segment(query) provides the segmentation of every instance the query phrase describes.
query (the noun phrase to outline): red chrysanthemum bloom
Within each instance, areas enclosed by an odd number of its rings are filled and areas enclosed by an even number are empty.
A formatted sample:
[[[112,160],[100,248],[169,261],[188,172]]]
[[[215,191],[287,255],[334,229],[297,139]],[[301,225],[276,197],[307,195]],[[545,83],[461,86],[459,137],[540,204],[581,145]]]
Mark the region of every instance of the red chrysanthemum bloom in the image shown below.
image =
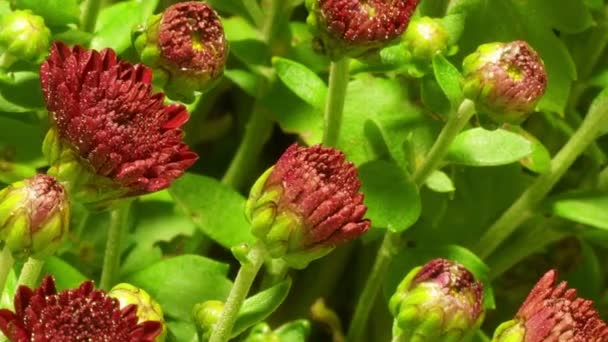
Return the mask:
[[[309,20],[318,29],[327,50],[348,50],[347,55],[356,55],[371,49],[381,47],[390,41],[400,36],[406,29],[412,15],[418,4],[419,0],[309,0],[307,3],[311,13]],[[342,55],[341,51],[327,51],[332,55]]]
[[[549,342],[567,341],[574,342],[608,342],[608,326],[600,318],[593,306],[592,301],[577,297],[576,289],[569,289],[567,283],[563,281],[556,285],[557,275],[556,270],[551,270],[542,277],[532,290],[518,311],[514,320],[505,323],[498,328],[495,334],[495,341]]]
[[[41,81],[44,98],[51,116],[53,126],[45,144],[45,151],[60,177],[72,181],[73,176],[61,177],[61,171],[72,171],[66,160],[75,163],[83,162],[87,170],[98,176],[109,179],[126,197],[160,190],[168,187],[172,180],[182,175],[184,171],[196,161],[197,157],[182,141],[183,132],[179,129],[188,119],[188,113],[183,105],[165,105],[163,93],[152,94],[151,70],[139,64],[134,65],[119,60],[110,48],[98,52],[77,46],[70,48],[59,41],[52,45],[50,55],[41,67]],[[64,153],[75,155],[69,159]]]
[[[66,342],[105,342],[109,341],[134,342],[153,342],[155,337],[161,332],[161,324],[156,321],[146,321],[138,324],[137,305],[130,305],[120,310],[119,300],[108,296],[104,291],[94,289],[93,282],[89,281],[83,282],[79,288],[57,292],[52,276],[46,276],[39,288],[33,290],[25,286],[19,287],[15,296],[14,302],[15,312],[5,309],[0,310],[0,329],[8,338],[12,342],[49,342],[53,341]]]
[[[252,188],[247,207],[247,215],[252,223],[253,233],[265,242],[273,256],[278,257],[283,255],[308,251],[317,247],[325,249],[355,238],[367,231],[371,222],[363,218],[367,208],[363,203],[363,194],[359,192],[360,184],[355,166],[351,163],[346,161],[343,153],[336,149],[319,146],[303,147],[294,144],[287,149],[274,166],[261,176]]]

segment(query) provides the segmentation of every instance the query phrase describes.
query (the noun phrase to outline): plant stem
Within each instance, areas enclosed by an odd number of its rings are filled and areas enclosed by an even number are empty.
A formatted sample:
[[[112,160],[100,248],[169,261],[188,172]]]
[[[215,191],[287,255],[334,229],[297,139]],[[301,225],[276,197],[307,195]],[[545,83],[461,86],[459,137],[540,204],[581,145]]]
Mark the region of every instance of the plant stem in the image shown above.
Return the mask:
[[[233,326],[238,316],[239,311],[251,287],[254,280],[264,261],[264,257],[265,251],[264,246],[260,243],[256,243],[247,254],[246,261],[242,263],[241,267],[238,273],[221,315],[215,326],[209,341],[212,342],[222,342],[227,341],[230,337]]]
[[[354,314],[348,330],[347,341],[354,342],[364,340],[364,335],[368,320],[369,313],[371,310],[381,286],[382,286],[384,276],[386,275],[392,259],[399,249],[400,243],[400,235],[397,233],[387,232],[385,235],[376,257],[370,274],[366,281],[365,287],[358,300]]]
[[[336,62],[331,62],[329,76],[329,86],[326,105],[324,115],[324,119],[323,144],[326,146],[336,146],[340,131],[344,105],[349,78],[349,58],[344,58]]]
[[[29,257],[22,269],[17,282],[17,286],[24,285],[34,289],[44,264],[44,260],[37,259]]]
[[[608,107],[605,100],[592,106],[589,112],[579,128],[565,145],[552,160],[550,170],[546,173],[539,176],[533,184],[525,190],[522,194],[511,206],[486,232],[481,238],[475,250],[480,257],[486,258],[507,238],[511,235],[520,224],[524,222],[531,210],[546,196],[574,162],[596,139],[604,121],[608,120]]]
[[[86,0],[85,6],[83,10],[82,23],[82,27],[83,31],[88,32],[94,32],[95,27],[98,15],[101,8],[101,0]]]
[[[452,142],[469,121],[475,112],[475,106],[473,102],[467,99],[465,99],[461,104],[457,112],[453,115],[451,115],[423,163],[415,170],[413,177],[415,183],[419,186],[421,186],[432,172],[436,170],[442,161]]]
[[[258,27],[262,27],[264,20],[264,15],[257,1],[255,0],[243,0],[243,4],[245,8],[245,9],[249,15],[253,20],[254,24]]]
[[[12,269],[14,262],[11,252],[7,246],[4,246],[0,254],[0,296],[2,295],[3,291],[8,275]]]
[[[401,234],[387,231],[377,254],[371,273],[359,298],[349,330],[347,340],[350,341],[359,341],[363,337],[369,314],[383,281],[383,279],[393,258],[397,253],[401,244]],[[452,142],[457,135],[466,125],[475,112],[475,107],[473,102],[465,99],[459,107],[457,112],[451,115],[425,160],[415,172],[413,178],[416,185],[420,187],[426,179],[440,164],[448,150]]]
[[[106,246],[103,266],[100,283],[100,288],[107,291],[114,285],[119,267],[120,255],[123,237],[128,227],[129,216],[131,200],[128,200],[117,205],[119,206],[111,212],[111,217]]]

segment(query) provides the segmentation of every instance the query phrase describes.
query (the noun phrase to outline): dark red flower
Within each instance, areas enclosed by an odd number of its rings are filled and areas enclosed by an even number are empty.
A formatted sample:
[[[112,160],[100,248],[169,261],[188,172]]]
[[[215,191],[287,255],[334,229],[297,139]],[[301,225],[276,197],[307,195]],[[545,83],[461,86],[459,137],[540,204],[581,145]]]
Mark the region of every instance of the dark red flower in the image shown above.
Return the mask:
[[[346,161],[343,153],[336,149],[319,146],[301,147],[294,144],[287,149],[274,166],[261,176],[253,187],[247,205],[247,214],[252,223],[253,233],[266,242],[272,255],[278,257],[290,253],[302,252],[316,248],[333,247],[338,244],[355,238],[367,231],[370,226],[370,221],[363,218],[367,208],[363,203],[363,194],[359,192],[360,182],[357,177],[357,170],[353,164]]]
[[[95,289],[92,281],[83,282],[79,288],[57,292],[52,276],[46,276],[39,288],[33,290],[25,286],[19,287],[14,300],[15,312],[5,309],[0,310],[0,329],[8,337],[11,342],[49,342],[53,341],[68,342],[105,342],[109,341],[140,342],[153,342],[155,337],[161,332],[161,324],[156,321],[148,321],[138,324],[137,305],[130,305],[120,310],[119,300],[108,296],[105,292]]]
[[[76,153],[79,160],[86,163],[86,167],[97,175],[108,178],[125,190],[126,195],[137,195],[166,188],[190,166],[196,161],[197,157],[182,141],[183,132],[179,128],[188,120],[188,113],[183,105],[165,105],[163,93],[152,94],[151,76],[150,69],[138,64],[134,65],[119,60],[110,48],[99,52],[76,46],[71,49],[61,42],[55,42],[48,58],[41,66],[41,80],[43,93],[58,139]],[[61,159],[56,155],[48,157],[52,160]]]

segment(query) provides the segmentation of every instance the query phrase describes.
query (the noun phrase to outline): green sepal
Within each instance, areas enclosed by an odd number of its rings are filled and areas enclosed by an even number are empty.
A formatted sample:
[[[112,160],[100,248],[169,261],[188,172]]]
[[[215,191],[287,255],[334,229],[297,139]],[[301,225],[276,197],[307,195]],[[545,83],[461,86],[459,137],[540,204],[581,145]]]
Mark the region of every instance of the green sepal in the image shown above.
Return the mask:
[[[498,326],[495,331],[491,342],[525,342],[525,328],[518,320],[514,319],[503,323]]]

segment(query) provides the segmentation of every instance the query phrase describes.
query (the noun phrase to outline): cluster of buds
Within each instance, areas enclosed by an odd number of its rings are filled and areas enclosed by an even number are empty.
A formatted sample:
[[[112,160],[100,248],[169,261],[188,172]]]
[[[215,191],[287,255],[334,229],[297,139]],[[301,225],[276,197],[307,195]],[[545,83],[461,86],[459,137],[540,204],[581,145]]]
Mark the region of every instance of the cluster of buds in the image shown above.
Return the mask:
[[[142,61],[153,68],[155,73],[155,82],[162,86],[169,97],[189,102],[193,100],[195,92],[203,92],[211,88],[222,74],[228,55],[228,47],[220,17],[207,3],[192,1],[178,3],[168,7],[164,12],[150,18],[145,29],[141,30],[134,43]]]
[[[157,338],[163,330],[161,322],[150,320],[140,319],[137,314],[138,308],[134,303],[121,307],[119,300],[112,297],[100,290],[95,290],[92,281],[86,281],[77,288],[57,292],[53,277],[46,276],[38,288],[33,290],[25,286],[19,286],[14,299],[14,312],[6,309],[0,309],[0,329],[11,342],[50,341],[113,341],[136,342],[160,342]]]
[[[306,5],[309,10],[308,23],[316,30],[325,51],[331,59],[337,60],[346,56],[357,57],[367,52],[381,48],[397,38],[404,32],[414,11],[418,4],[418,0],[306,0]]]
[[[483,300],[483,287],[465,267],[444,259],[435,259],[420,267],[414,268],[403,280],[390,300],[389,306],[392,314],[395,318],[393,335],[400,341],[466,341],[478,328],[484,319]]]
[[[60,246],[67,234],[70,218],[70,204],[66,190],[56,179],[50,176],[40,174],[31,178],[14,183],[0,191],[0,239],[15,257],[22,258],[27,257],[42,258],[53,254]]]
[[[96,205],[102,205],[123,197],[139,195],[164,189],[198,159],[182,140],[183,132],[179,129],[188,119],[188,113],[183,105],[165,105],[163,93],[152,94],[151,71],[142,65],[133,65],[118,59],[114,51],[107,49],[100,52],[84,49],[78,46],[70,48],[59,41],[52,45],[50,55],[41,67],[42,90],[52,124],[43,144],[43,151],[51,166],[48,173],[69,184],[74,198],[80,202]]]
[[[543,62],[536,51],[524,41],[515,41],[508,43],[493,43],[481,45],[475,52],[465,58],[463,62],[463,90],[466,97],[474,101],[478,111],[489,116],[494,121],[501,124],[505,123],[518,124],[525,120],[528,114],[535,109],[536,105],[546,90],[547,82],[547,76]]]
[[[21,60],[35,63],[41,61],[47,53],[50,43],[51,32],[46,26],[43,18],[34,14],[29,10],[17,10],[4,15],[0,20],[0,68],[7,68],[17,60]]]
[[[537,342],[546,341],[601,342],[608,341],[608,326],[599,317],[598,313],[593,307],[592,301],[579,298],[575,289],[569,289],[566,282],[562,282],[556,285],[557,275],[556,270],[551,270],[542,277],[532,290],[518,311],[513,320],[501,324],[496,330],[492,341],[499,342]]]
[[[353,164],[346,161],[343,153],[335,149],[319,146],[301,147],[294,144],[285,151],[276,164],[264,173],[253,186],[246,207],[246,215],[251,223],[253,234],[261,240],[273,258],[282,258],[293,268],[303,268],[311,261],[329,253],[336,245],[355,238],[367,231],[370,225],[369,220],[363,219],[367,207],[363,204],[363,194],[359,192],[360,182],[357,177],[357,170]]]

